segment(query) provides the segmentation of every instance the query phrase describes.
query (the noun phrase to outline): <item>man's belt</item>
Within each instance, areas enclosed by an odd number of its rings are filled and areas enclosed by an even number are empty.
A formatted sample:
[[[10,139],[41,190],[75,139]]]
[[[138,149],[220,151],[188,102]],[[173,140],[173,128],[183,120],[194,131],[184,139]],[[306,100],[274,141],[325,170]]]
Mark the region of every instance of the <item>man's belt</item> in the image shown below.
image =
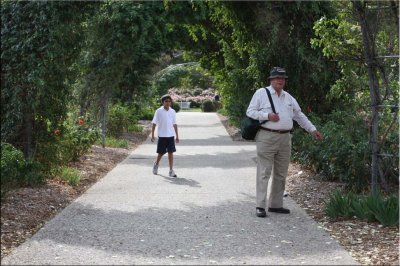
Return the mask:
[[[291,132],[291,130],[277,130],[261,127],[259,128],[262,130],[278,133],[283,134]]]

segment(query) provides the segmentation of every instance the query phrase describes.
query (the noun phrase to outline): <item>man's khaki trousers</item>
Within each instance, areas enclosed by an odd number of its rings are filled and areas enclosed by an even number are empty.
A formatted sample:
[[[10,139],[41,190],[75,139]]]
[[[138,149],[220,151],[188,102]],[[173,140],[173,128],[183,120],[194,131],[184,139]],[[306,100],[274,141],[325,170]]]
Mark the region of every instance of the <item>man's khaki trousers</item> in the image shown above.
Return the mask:
[[[257,170],[256,193],[256,201],[257,207],[264,208],[268,205],[268,207],[275,208],[283,207],[283,195],[285,188],[285,184],[289,166],[291,153],[291,139],[292,135],[289,133],[282,134],[263,130],[259,130],[256,137],[257,157]],[[266,200],[267,198],[268,183],[271,179],[270,191],[267,204]]]

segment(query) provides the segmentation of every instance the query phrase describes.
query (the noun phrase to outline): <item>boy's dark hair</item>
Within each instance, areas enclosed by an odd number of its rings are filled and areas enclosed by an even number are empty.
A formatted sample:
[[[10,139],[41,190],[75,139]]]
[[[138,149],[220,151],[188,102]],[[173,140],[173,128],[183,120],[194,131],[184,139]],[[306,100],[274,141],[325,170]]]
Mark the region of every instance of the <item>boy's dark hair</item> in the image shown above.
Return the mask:
[[[167,99],[171,100],[172,103],[172,99],[170,95],[164,95],[161,97],[161,101],[162,103]]]

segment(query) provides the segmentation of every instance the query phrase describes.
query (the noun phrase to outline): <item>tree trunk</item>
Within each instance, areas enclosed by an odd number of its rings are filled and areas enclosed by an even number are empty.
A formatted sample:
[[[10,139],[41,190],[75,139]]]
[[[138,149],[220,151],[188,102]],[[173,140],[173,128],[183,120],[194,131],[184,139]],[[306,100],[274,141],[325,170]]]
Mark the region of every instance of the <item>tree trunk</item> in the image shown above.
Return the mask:
[[[398,29],[399,23],[399,6],[398,1],[395,1],[391,0],[390,3],[391,5],[391,9],[393,13],[394,21],[396,24]]]
[[[100,100],[100,112],[101,128],[102,132],[101,136],[102,140],[102,147],[105,148],[106,129],[107,117],[108,109],[108,105],[109,97],[107,91]]]
[[[352,1],[353,7],[358,17],[361,28],[364,54],[365,60],[367,66],[369,81],[370,93],[372,112],[372,116],[370,128],[370,141],[372,149],[371,179],[371,190],[374,195],[377,191],[378,165],[378,156],[380,147],[378,141],[379,106],[380,102],[379,85],[377,74],[377,67],[376,56],[372,33],[371,33],[369,24],[366,18],[366,7],[364,2]]]
[[[24,139],[24,154],[26,159],[32,159],[33,155],[33,121],[32,112],[27,112],[23,115],[25,116],[24,121],[24,135],[23,133]]]

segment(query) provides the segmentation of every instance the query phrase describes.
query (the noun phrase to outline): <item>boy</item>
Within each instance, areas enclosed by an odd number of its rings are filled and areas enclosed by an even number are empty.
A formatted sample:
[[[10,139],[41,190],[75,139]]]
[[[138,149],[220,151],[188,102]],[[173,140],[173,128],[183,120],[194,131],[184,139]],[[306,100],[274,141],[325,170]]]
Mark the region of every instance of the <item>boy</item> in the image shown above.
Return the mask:
[[[171,108],[172,103],[172,99],[169,95],[165,95],[161,97],[162,106],[156,110],[154,117],[152,121],[152,131],[151,140],[153,143],[155,139],[154,135],[155,127],[158,126],[158,136],[157,151],[158,155],[153,167],[153,174],[157,175],[159,163],[163,155],[168,151],[169,168],[170,166],[169,175],[171,177],[177,177],[173,169],[173,153],[176,152],[175,143],[174,139],[176,136],[176,143],[179,143],[179,139],[177,126],[176,121],[176,114],[175,110]]]

